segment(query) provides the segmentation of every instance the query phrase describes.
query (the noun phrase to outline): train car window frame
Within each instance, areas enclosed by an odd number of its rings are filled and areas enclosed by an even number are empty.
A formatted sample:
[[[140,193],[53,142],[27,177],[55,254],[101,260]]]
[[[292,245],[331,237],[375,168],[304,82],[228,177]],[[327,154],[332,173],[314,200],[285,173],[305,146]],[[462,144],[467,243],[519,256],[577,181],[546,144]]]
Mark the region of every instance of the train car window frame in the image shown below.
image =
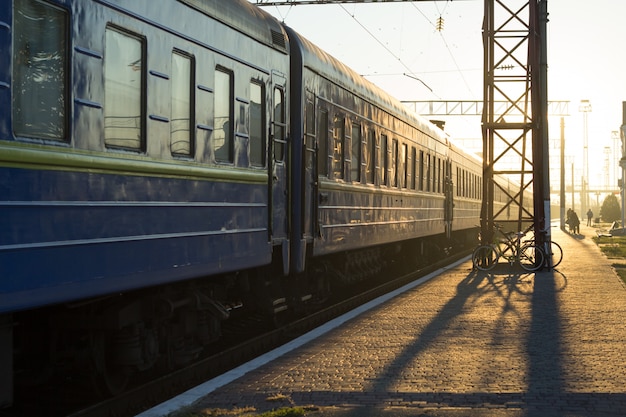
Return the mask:
[[[11,100],[13,132],[16,137],[21,137],[66,142],[70,142],[69,127],[69,114],[70,50],[69,27],[70,23],[68,11],[44,1],[27,0],[20,2],[15,2],[13,14],[13,48],[11,77],[13,87]],[[37,13],[37,17],[27,16],[26,13]]]
[[[211,142],[214,158],[217,163],[234,163],[234,75],[232,71],[218,65],[215,70],[214,107],[214,129],[211,138]]]
[[[460,171],[459,186],[460,184],[460,196],[463,197],[465,196],[465,185],[464,180],[465,176],[464,173],[464,169],[461,168]]]
[[[439,157],[437,157],[437,171],[436,175],[437,181],[437,193],[442,193],[442,177],[443,179],[442,172],[442,159]]]
[[[195,63],[194,57],[179,50],[173,50],[172,55],[171,88],[171,98],[172,102],[171,106],[170,129],[170,147],[171,153],[175,156],[193,157],[195,153]],[[179,135],[181,136],[181,141],[175,138]],[[188,64],[188,67],[182,68],[180,67]],[[187,134],[181,134],[178,132],[184,132]]]
[[[416,190],[417,176],[417,150],[414,146],[412,147],[411,148],[411,170],[410,185],[410,189],[415,190]]]
[[[382,166],[381,167],[383,172],[381,185],[389,186],[389,179],[390,174],[389,169],[389,165],[388,136],[385,134],[381,134],[381,141],[380,150]]]
[[[249,114],[248,120],[249,142],[249,159],[251,167],[265,167],[266,163],[267,146],[267,142],[265,134],[266,130],[266,116],[265,84],[261,80],[251,79],[249,85],[250,91]]]
[[[425,169],[425,158],[424,151],[420,149],[419,153],[420,157],[419,166],[419,178],[418,176],[419,191],[424,191],[425,186],[424,183],[425,175],[424,177]]]
[[[146,85],[147,81],[146,72],[146,41],[143,36],[109,24],[105,30],[104,75],[104,143],[107,148],[139,152],[146,152]],[[131,48],[129,46],[131,41],[135,43],[135,48],[139,47],[139,53],[132,56],[127,56]],[[120,94],[110,87],[113,83],[122,85],[124,93]],[[122,49],[116,49],[112,46],[114,42],[127,42]],[[124,56],[112,56],[113,51],[122,52]],[[140,76],[139,82],[132,78],[134,73]]]
[[[399,147],[397,138],[392,138],[391,145],[391,187],[399,187],[399,170],[398,164],[399,166],[398,151]]]
[[[309,177],[314,175],[316,163],[315,159],[316,145],[316,137],[315,124],[316,120],[315,115],[315,105],[313,95],[307,91],[305,102],[304,127],[303,150],[303,167],[306,173],[302,178],[303,180],[303,189],[305,186],[305,181],[307,181]]]
[[[350,177],[350,181],[356,183],[361,182],[361,169],[362,153],[361,155],[362,147],[362,138],[361,125],[357,123],[353,122],[351,128],[351,142]]]
[[[317,153],[318,175],[328,177],[329,173],[329,156],[328,152],[329,130],[329,114],[327,109],[319,109],[318,114],[318,125],[317,129],[318,133]]]
[[[408,182],[409,170],[410,167],[408,157],[409,157],[408,150],[408,145],[402,142],[400,150],[400,157],[403,162],[403,167],[402,171],[403,173],[402,177],[402,181],[401,188],[408,188],[409,180]]]
[[[336,114],[333,121],[333,152],[332,169],[333,179],[344,179],[345,160],[344,156],[345,150],[345,116],[338,114]]]
[[[425,150],[424,154],[423,165],[424,172],[423,170],[423,190],[425,191],[429,191],[429,162],[430,156]]]
[[[364,150],[365,177],[365,183],[370,184],[374,184],[375,182],[376,164],[375,166],[376,144],[376,134],[375,129],[371,128],[367,130],[366,137],[366,145]]]
[[[274,161],[278,162],[282,162],[285,158],[286,136],[287,132],[285,92],[282,86],[275,85],[273,91],[273,153]]]

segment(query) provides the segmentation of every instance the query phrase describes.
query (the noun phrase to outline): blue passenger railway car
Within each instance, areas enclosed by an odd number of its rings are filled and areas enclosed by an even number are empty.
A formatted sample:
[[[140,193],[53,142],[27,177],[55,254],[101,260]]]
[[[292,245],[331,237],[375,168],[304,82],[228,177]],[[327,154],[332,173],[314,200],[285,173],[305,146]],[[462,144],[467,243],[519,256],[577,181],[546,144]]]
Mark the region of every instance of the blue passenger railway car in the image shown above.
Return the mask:
[[[333,289],[372,276],[386,265],[406,263],[408,268],[427,264],[449,247],[475,241],[481,199],[481,162],[452,144],[442,132],[293,31],[245,0],[166,0],[156,5],[150,0],[8,0],[0,5],[0,370],[0,406],[11,406],[15,384],[33,381],[68,368],[87,369],[100,390],[113,394],[124,389],[134,372],[182,366],[220,337],[220,323],[246,310],[271,316],[306,311],[302,306],[327,296]]]
[[[441,129],[408,110],[402,104],[287,27],[291,50],[291,94],[292,138],[303,138],[292,143],[294,161],[303,160],[302,168],[291,173],[294,183],[303,185],[293,189],[293,202],[303,205],[293,215],[302,217],[292,230],[302,224],[299,238],[292,241],[292,257],[297,257],[296,269],[300,271],[307,257],[310,263],[322,264],[333,282],[344,280],[351,282],[356,280],[355,271],[366,270],[372,273],[393,258],[392,252],[401,252],[400,258],[406,263],[415,262],[416,266],[429,262],[452,241],[464,243],[474,235],[480,212],[482,162],[453,145]],[[461,181],[462,186],[454,188],[457,180]]]

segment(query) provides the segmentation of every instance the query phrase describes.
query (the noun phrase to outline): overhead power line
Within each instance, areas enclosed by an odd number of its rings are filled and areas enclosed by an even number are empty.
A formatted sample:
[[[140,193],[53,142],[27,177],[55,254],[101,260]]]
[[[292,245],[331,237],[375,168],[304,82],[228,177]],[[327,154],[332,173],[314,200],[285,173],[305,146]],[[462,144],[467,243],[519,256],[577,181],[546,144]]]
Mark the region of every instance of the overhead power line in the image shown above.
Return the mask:
[[[305,5],[328,4],[364,3],[376,3],[399,2],[404,2],[447,1],[466,1],[464,0],[288,0],[280,1],[262,0],[258,0],[254,3],[259,6],[282,6]]]

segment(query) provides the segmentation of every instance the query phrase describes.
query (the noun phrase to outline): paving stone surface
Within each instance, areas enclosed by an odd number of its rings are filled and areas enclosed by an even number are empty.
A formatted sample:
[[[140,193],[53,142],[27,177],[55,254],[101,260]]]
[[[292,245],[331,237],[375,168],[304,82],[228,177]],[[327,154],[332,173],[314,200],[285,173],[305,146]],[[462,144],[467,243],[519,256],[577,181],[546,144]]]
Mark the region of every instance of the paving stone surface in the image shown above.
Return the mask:
[[[346,324],[213,392],[194,405],[195,410],[220,408],[230,410],[247,407],[263,411],[285,406],[311,406],[306,415],[342,417],[371,416],[393,417],[414,416],[467,416],[506,417],[531,416],[626,416],[626,287],[592,240],[595,230],[581,225],[582,236],[572,236],[553,227],[553,238],[564,248],[564,259],[558,270],[527,273],[507,265],[490,272],[473,271],[469,261],[350,321]]]

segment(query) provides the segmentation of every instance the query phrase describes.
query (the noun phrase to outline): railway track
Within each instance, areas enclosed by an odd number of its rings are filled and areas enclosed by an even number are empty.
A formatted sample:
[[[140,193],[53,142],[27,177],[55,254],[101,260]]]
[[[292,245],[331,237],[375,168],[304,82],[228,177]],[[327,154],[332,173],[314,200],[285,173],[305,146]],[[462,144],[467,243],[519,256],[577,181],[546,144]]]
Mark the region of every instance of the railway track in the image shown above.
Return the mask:
[[[365,303],[405,285],[427,274],[466,256],[469,252],[460,252],[426,268],[421,269],[376,286],[358,294],[354,294],[327,307],[275,329],[263,333],[230,347],[224,347],[219,351],[189,366],[163,376],[157,376],[140,384],[118,396],[87,405],[74,405],[70,399],[59,405],[51,407],[45,400],[41,400],[41,412],[48,417],[61,416],[82,417],[103,416],[110,417],[133,416],[196,386],[292,340],[305,333]],[[21,415],[23,410],[17,408],[0,411],[0,417],[11,417]],[[29,413],[36,412],[37,405],[29,405]]]

